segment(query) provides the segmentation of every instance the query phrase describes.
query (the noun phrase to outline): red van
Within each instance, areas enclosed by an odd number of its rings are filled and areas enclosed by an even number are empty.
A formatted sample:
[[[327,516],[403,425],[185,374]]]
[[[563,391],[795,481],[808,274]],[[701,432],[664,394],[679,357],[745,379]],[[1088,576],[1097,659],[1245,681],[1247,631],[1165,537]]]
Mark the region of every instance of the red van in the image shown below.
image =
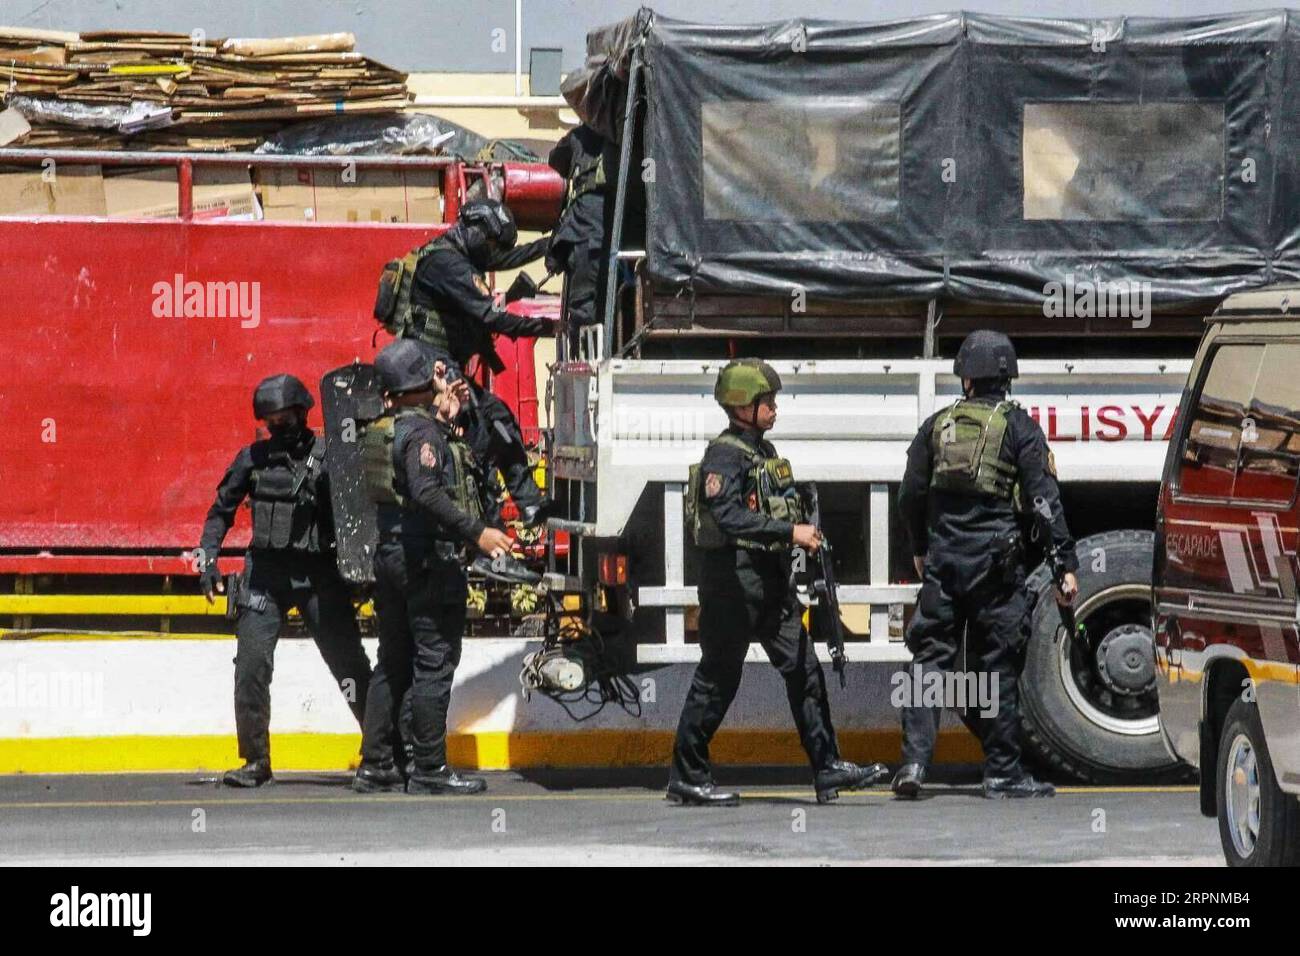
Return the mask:
[[[1153,607],[1161,730],[1173,755],[1201,769],[1201,812],[1217,817],[1224,853],[1230,865],[1300,865],[1300,626],[1297,481],[1300,470],[1300,286],[1275,287],[1232,296],[1210,317],[1181,401],[1178,425],[1169,446],[1158,504],[1153,582]]]

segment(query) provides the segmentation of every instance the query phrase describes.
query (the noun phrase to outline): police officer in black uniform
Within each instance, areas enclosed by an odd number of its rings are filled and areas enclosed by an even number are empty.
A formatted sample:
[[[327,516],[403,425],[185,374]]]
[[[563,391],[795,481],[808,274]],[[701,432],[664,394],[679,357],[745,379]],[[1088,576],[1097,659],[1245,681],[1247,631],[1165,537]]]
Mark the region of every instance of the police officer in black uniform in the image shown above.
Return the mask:
[[[470,448],[458,437],[452,425],[468,390],[435,379],[433,362],[417,342],[401,339],[387,346],[376,359],[376,368],[390,408],[387,414],[366,427],[362,442],[368,492],[377,505],[380,539],[375,558],[375,604],[379,633],[379,660],[370,689],[362,746],[362,761],[352,787],[361,793],[406,788],[407,793],[477,793],[486,788],[483,779],[462,777],[447,765],[446,722],[455,668],[459,662],[466,611],[467,582],[462,558],[465,543],[494,558],[510,551],[509,536],[483,523],[473,476],[476,466]],[[397,763],[401,706],[409,690],[414,764],[408,777]]]
[[[708,748],[738,689],[748,644],[757,639],[784,679],[794,721],[814,772],[818,802],[834,799],[840,789],[859,789],[889,776],[882,763],[863,768],[841,759],[831,719],[824,673],[802,620],[802,612],[791,574],[794,547],[815,551],[822,545],[819,530],[806,522],[789,465],[762,436],[775,423],[780,377],[768,363],[749,359],[730,362],[719,375],[714,396],[727,412],[730,426],[711,442],[694,478],[689,520],[697,543],[703,549],[699,583],[701,660],[694,675],[678,725],[667,798],[682,805],[737,805],[740,795],[717,789],[711,777]]]
[[[954,363],[954,374],[962,380],[963,399],[927,418],[910,447],[898,501],[922,585],[906,639],[913,656],[912,674],[952,670],[963,638],[978,672],[997,677],[998,708],[991,718],[969,710],[966,720],[980,738],[985,754],[983,793],[989,798],[1053,796],[1052,785],[1035,780],[1021,765],[1018,681],[1023,669],[1034,599],[1025,586],[1026,572],[1020,517],[1037,497],[1050,505],[1053,541],[1064,548],[1070,572],[1056,596],[1059,603],[1070,604],[1077,589],[1077,559],[1061,505],[1052,456],[1041,428],[1016,403],[1006,400],[1010,382],[1019,375],[1013,343],[1002,333],[980,330],[965,338]],[[932,755],[942,708],[907,705],[902,712],[904,764],[892,782],[895,793],[910,800],[919,794]]]
[[[548,164],[567,180],[566,204],[546,254],[547,271],[553,274],[565,273],[567,277],[567,321],[574,328],[602,321],[609,262],[603,248],[606,226],[608,181],[605,170],[618,168],[617,148],[584,123],[572,130],[559,140],[548,156]]]
[[[210,603],[224,588],[217,566],[218,553],[243,499],[251,499],[252,535],[238,592],[227,596],[237,607],[234,701],[241,767],[225,773],[224,784],[256,788],[272,777],[269,747],[270,695],[274,651],[287,611],[296,606],[316,642],[322,656],[360,724],[365,708],[371,669],[363,648],[348,587],[339,575],[334,554],[334,535],[327,475],[323,466],[324,444],[307,426],[307,413],[315,401],[299,379],[283,373],[263,380],[256,388],[253,401],[254,416],[265,421],[270,437],[241,449],[225,473],[204,524],[199,549],[201,561],[200,586]]]
[[[545,319],[516,315],[496,306],[484,279],[486,272],[516,268],[542,257],[550,241],[546,236],[517,248],[517,227],[509,208],[497,200],[480,199],[465,203],[454,226],[423,249],[416,265],[410,295],[412,313],[401,334],[446,351],[460,369],[465,370],[476,355],[496,374],[506,369],[492,342],[493,332],[515,337],[549,334],[552,326]],[[548,509],[534,478],[517,420],[503,401],[471,380],[468,414],[472,420],[466,436],[478,455],[499,469],[526,525],[538,524]]]

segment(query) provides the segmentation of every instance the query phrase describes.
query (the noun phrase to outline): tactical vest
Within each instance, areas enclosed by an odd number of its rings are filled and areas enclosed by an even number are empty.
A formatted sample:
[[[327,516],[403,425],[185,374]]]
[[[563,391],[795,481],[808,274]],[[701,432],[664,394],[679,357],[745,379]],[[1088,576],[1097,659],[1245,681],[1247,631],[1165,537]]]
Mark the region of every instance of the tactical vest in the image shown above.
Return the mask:
[[[747,458],[746,486],[756,489],[745,504],[751,509],[775,519],[798,523],[806,521],[804,506],[794,482],[792,469],[788,459],[767,456],[727,430],[709,444],[721,444],[739,451]],[[702,549],[713,550],[734,546],[749,549],[783,551],[789,548],[789,542],[763,542],[743,538],[731,539],[719,528],[708,507],[705,495],[703,468],[701,463],[690,466],[686,499],[686,520],[696,545]]]
[[[606,182],[603,154],[592,157],[584,153],[583,159],[576,163],[569,181],[566,205],[570,205],[582,196],[595,191],[604,189]]]
[[[381,274],[373,315],[387,331],[396,337],[414,338],[444,350],[448,349],[448,337],[443,320],[436,308],[429,304],[416,302],[413,298],[414,275],[419,262],[439,240],[434,239],[401,257],[387,262]]]
[[[251,547],[257,549],[282,549],[308,551],[320,551],[316,494],[324,453],[324,441],[317,440],[309,454],[302,461],[296,461],[285,451],[272,451],[265,465],[252,469],[251,476],[250,504],[252,512],[252,530]]]
[[[939,490],[1011,500],[1015,498],[1017,471],[1015,464],[1002,458],[1002,449],[1009,422],[1008,415],[1016,403],[1004,400],[992,406],[984,402],[962,400],[942,411],[935,420],[930,438],[931,462],[930,487]]]
[[[425,407],[409,406],[364,425],[361,440],[361,454],[368,497],[377,504],[405,507],[408,501],[399,487],[394,452],[395,431],[398,418],[414,415],[433,420],[433,412]],[[452,479],[446,490],[458,508],[480,521],[483,513],[478,465],[467,444],[452,437],[447,443],[452,457]]]

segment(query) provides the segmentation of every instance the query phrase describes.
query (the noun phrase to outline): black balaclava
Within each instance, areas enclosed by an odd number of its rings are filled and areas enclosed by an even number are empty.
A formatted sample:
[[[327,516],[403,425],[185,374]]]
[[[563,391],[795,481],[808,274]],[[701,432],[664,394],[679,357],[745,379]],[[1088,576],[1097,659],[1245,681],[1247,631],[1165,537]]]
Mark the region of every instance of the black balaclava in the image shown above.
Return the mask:
[[[291,421],[276,425],[267,422],[267,429],[273,441],[285,447],[291,448],[299,444],[303,439],[307,431],[306,424],[306,414],[302,409],[294,408],[295,416]]]

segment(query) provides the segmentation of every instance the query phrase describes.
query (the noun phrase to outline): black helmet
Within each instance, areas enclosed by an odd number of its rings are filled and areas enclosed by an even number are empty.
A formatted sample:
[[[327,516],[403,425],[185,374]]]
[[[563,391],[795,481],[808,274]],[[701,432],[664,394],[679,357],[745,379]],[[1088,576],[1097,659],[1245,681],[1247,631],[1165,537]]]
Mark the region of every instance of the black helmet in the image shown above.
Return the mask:
[[[291,374],[279,374],[264,379],[255,389],[253,400],[254,417],[265,420],[269,415],[294,407],[299,407],[305,411],[311,409],[315,403],[310,393],[302,382]]]
[[[494,252],[509,250],[517,244],[518,232],[514,217],[507,206],[495,199],[475,199],[468,202],[461,208],[457,224],[463,238],[469,258],[478,269],[487,270],[491,266]]]
[[[963,342],[954,361],[953,371],[957,377],[971,379],[1013,379],[1019,376],[1015,349],[1009,338],[1002,333],[990,330],[976,330],[968,335]]]
[[[386,346],[376,357],[375,366],[383,391],[390,394],[414,391],[431,386],[433,380],[434,366],[433,358],[415,340],[399,339]]]

